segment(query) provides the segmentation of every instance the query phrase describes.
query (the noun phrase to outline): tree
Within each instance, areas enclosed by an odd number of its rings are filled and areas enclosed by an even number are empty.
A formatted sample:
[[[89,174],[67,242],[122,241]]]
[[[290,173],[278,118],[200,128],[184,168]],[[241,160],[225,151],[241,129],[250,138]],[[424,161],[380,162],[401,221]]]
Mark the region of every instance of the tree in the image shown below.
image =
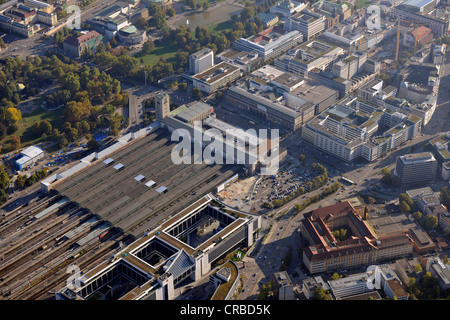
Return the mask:
[[[12,135],[10,138],[10,144],[12,149],[15,150],[19,149],[21,145],[20,137],[16,136],[17,135]]]
[[[214,43],[217,47],[218,52],[221,52],[229,48],[230,44],[229,40],[226,37],[223,33],[219,33],[216,37],[214,41]]]
[[[8,201],[8,195],[5,190],[1,189],[0,190],[0,205],[3,204]]]
[[[71,94],[73,97],[80,89],[80,77],[72,72],[66,74],[64,80],[63,79],[63,84],[64,88],[68,90]]]
[[[403,201],[411,207],[413,205],[413,201],[412,201],[411,197],[404,193],[403,193],[399,195],[399,202]]]
[[[410,212],[411,208],[410,207],[405,201],[401,201],[399,204],[398,209],[399,207],[400,212]]]
[[[414,271],[418,273],[422,272],[423,270],[422,266],[420,264],[416,264],[414,267]]]
[[[429,230],[435,229],[438,225],[438,218],[436,216],[432,215],[428,215],[425,217],[424,224],[425,228]]]
[[[203,95],[202,94],[201,90],[198,88],[193,88],[191,94],[192,94],[192,98],[196,100],[200,100]]]
[[[15,181],[15,183],[14,183],[16,188],[21,189],[25,187],[25,181],[23,177],[24,176],[19,175],[18,176]]]
[[[254,17],[255,15],[255,10],[253,6],[245,6],[241,13],[241,19],[244,21],[246,21]]]
[[[417,211],[413,213],[413,217],[414,217],[416,221],[421,221],[423,216],[422,212],[418,211]]]
[[[22,119],[21,111],[14,107],[8,107],[5,114],[5,118],[9,126],[10,125],[14,124],[18,121]]]
[[[314,291],[314,299],[317,300],[330,300],[330,298],[323,287],[319,286],[320,287],[316,287]]]
[[[170,17],[173,17],[176,13],[175,9],[172,7],[170,7],[170,8],[166,10],[166,14]]]
[[[300,160],[304,166],[306,162],[306,158],[305,154],[300,154],[299,158],[299,162]]]
[[[3,190],[7,189],[11,182],[8,174],[5,170],[3,165],[0,165],[0,189],[4,189]]]
[[[343,276],[338,274],[338,273],[335,272],[330,279],[331,280],[337,280],[342,278]]]
[[[376,201],[376,199],[372,197],[369,196],[367,199],[367,203],[370,204],[374,204]]]
[[[440,190],[440,199],[442,203],[443,204],[448,208],[450,208],[450,189],[446,186]]]
[[[143,43],[142,50],[141,52],[145,55],[149,54],[155,49],[155,45],[154,42],[150,39]]]

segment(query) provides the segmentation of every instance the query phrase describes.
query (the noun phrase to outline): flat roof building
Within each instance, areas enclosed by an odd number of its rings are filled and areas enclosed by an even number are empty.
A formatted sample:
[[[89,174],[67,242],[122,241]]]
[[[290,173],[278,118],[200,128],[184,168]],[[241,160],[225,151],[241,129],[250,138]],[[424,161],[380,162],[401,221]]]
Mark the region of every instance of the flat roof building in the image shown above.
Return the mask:
[[[413,252],[413,244],[407,235],[402,232],[396,232],[381,236],[376,233],[374,228],[369,226],[369,222],[360,217],[349,202],[336,203],[336,204],[314,210],[305,214],[302,223],[301,230],[310,245],[303,250],[303,261],[310,273],[318,273],[339,270],[364,265],[375,264],[390,258],[397,258],[406,256]],[[343,228],[344,227],[352,231],[352,236],[343,240],[338,240],[333,234],[334,230]]]
[[[265,60],[278,55],[298,45],[303,41],[303,37],[301,33],[297,31],[293,31],[289,32],[282,28],[277,26],[275,26],[262,31],[258,34],[245,39],[241,38],[237,40],[233,43],[233,49],[240,51],[254,52]]]
[[[315,69],[320,70],[324,70],[331,64],[336,61],[345,51],[341,48],[333,45],[321,40],[313,39],[289,51],[275,60],[274,66],[282,70],[305,77],[308,77],[308,73]]]
[[[430,152],[423,152],[421,153],[407,154],[403,156],[399,156],[396,163],[395,174],[399,177],[401,186],[428,185],[434,181],[436,177],[437,166],[437,162],[432,153]]]
[[[314,12],[307,10],[303,10],[302,12],[296,13],[289,17],[284,26],[288,31],[292,31],[297,30],[302,34],[305,41],[309,41],[310,39],[315,38],[323,32],[326,28],[327,22],[325,16],[319,13]]]
[[[169,218],[164,220],[157,227],[149,231],[112,257],[89,270],[74,281],[79,281],[80,285],[76,287],[71,283],[55,294],[58,300],[73,299],[94,300],[172,300],[176,298],[179,292],[178,288],[187,282],[194,282],[199,280],[210,272],[212,264],[234,247],[240,245],[244,247],[252,245],[258,235],[258,230],[261,226],[261,217],[255,216],[231,209],[223,210],[213,196],[208,194],[184,208]],[[223,269],[224,280],[230,279],[227,271]],[[108,290],[117,284],[123,284],[114,290]]]
[[[208,48],[204,48],[190,55],[189,60],[189,70],[190,74],[194,75],[202,72],[214,66],[214,54],[212,50]]]
[[[212,67],[192,76],[193,86],[208,94],[210,94],[216,91],[220,88],[223,87],[241,77],[241,69],[233,65],[229,64],[225,62],[221,62],[213,66]]]
[[[38,147],[34,146],[30,146],[19,153],[18,159],[15,161],[16,169],[18,170],[22,170],[26,168],[26,167],[43,158],[45,155],[44,151]]]

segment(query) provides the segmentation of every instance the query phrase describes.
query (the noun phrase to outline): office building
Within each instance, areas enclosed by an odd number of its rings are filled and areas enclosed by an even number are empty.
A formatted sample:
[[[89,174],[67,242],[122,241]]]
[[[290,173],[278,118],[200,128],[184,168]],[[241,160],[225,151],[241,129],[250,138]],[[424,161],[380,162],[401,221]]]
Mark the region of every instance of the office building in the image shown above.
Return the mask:
[[[324,70],[333,63],[338,60],[339,56],[343,54],[344,50],[341,48],[320,40],[315,39],[304,43],[276,59],[274,63],[274,66],[280,69],[300,76],[307,77],[312,70]]]
[[[434,181],[436,177],[437,164],[436,160],[431,152],[423,152],[421,153],[407,154],[403,156],[398,156],[396,164],[395,173],[399,178],[402,186],[428,185]]]
[[[443,180],[450,181],[450,161],[442,163],[441,170],[441,177]]]
[[[193,82],[193,87],[199,89],[203,92],[209,95],[214,92],[241,77],[242,70],[236,66],[229,64],[226,62],[221,62],[205,70],[192,76],[191,78]]]
[[[416,121],[411,117],[396,117],[396,115],[382,110],[367,104],[361,101],[357,101],[349,105],[335,105],[303,125],[302,132],[302,138],[317,148],[347,162],[353,161],[360,157],[369,161],[377,159],[402,143],[418,135],[419,131],[420,121]]]
[[[274,289],[275,293],[278,297],[278,300],[295,300],[296,298],[294,291],[294,286],[291,279],[290,280],[289,274],[285,271],[281,271],[273,274],[274,285]]]
[[[194,75],[202,72],[210,68],[214,65],[214,55],[212,50],[208,48],[204,48],[204,49],[198,51],[189,56],[189,70],[190,74]]]
[[[368,284],[369,279],[369,275],[365,272],[363,273],[355,274],[341,279],[329,280],[328,283],[332,293],[336,300],[341,300],[345,298],[370,292],[375,291],[375,290],[370,288]]]
[[[265,66],[250,74],[248,81],[238,82],[227,91],[226,101],[246,111],[249,111],[262,117],[269,121],[277,124],[289,131],[294,131],[298,129],[317,114],[321,113],[332,105],[337,102],[339,94],[337,91],[313,81],[283,71],[271,66]]]
[[[303,37],[301,33],[297,31],[288,32],[281,27],[275,26],[262,31],[258,34],[245,39],[246,38],[240,38],[233,43],[233,49],[240,51],[254,52],[265,60],[279,55],[298,45],[303,41]]]
[[[303,40],[308,41],[316,37],[322,33],[326,28],[327,22],[325,16],[319,13],[314,12],[307,10],[302,11],[292,15],[288,19],[284,25],[285,29],[289,31],[299,31],[303,36]]]
[[[303,262],[310,273],[330,272],[364,265],[376,264],[387,259],[391,259],[408,256],[413,250],[413,243],[404,231],[378,235],[379,230],[375,231],[374,226],[369,226],[369,222],[360,217],[349,202],[342,202],[325,207],[316,209],[304,214],[304,219],[302,220],[301,233],[309,245],[303,249]],[[339,240],[334,236],[333,231],[343,229],[351,230],[351,237]]]

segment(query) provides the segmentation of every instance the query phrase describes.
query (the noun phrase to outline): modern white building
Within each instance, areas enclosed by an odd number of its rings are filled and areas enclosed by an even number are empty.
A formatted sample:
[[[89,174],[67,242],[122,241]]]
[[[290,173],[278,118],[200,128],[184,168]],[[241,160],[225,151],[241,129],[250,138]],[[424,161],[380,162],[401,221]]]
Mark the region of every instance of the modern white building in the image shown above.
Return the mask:
[[[18,158],[15,163],[17,170],[22,170],[26,167],[41,159],[45,156],[45,154],[43,150],[35,146],[30,146],[22,151],[19,155]]]
[[[256,52],[259,57],[266,59],[276,56],[300,44],[303,40],[302,34],[298,31],[287,32],[283,28],[275,27],[271,27],[255,35],[248,38],[240,38],[233,43],[233,48],[238,51]]]
[[[355,274],[344,278],[333,280],[328,281],[329,286],[336,300],[340,300],[343,298],[373,291],[375,290],[369,288],[368,284],[369,276],[365,271],[364,273]]]
[[[313,12],[308,10],[304,10],[300,12],[292,15],[288,19],[284,25],[285,29],[289,31],[298,31],[302,34],[304,39],[307,41],[318,36],[320,34],[325,30],[327,22],[325,16],[319,13]]]
[[[202,72],[210,68],[214,65],[214,55],[212,50],[208,48],[204,48],[190,55],[189,60],[189,70],[190,74],[194,75]]]

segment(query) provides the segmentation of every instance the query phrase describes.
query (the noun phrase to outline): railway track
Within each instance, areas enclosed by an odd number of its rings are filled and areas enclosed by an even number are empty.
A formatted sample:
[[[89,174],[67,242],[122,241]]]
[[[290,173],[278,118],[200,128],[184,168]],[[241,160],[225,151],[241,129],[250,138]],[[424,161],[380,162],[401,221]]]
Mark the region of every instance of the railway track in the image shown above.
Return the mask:
[[[50,269],[20,288],[15,292],[8,296],[8,300],[38,300],[51,290],[55,291],[66,284],[67,279],[69,278],[70,274],[61,271],[66,270],[69,265],[74,264],[78,266],[82,270],[88,269],[98,264],[99,260],[104,260],[109,257],[117,243],[125,239],[124,234],[117,234],[116,236],[108,240],[100,249],[96,250],[98,243],[91,244],[90,246],[70,255],[67,259],[60,261]]]

